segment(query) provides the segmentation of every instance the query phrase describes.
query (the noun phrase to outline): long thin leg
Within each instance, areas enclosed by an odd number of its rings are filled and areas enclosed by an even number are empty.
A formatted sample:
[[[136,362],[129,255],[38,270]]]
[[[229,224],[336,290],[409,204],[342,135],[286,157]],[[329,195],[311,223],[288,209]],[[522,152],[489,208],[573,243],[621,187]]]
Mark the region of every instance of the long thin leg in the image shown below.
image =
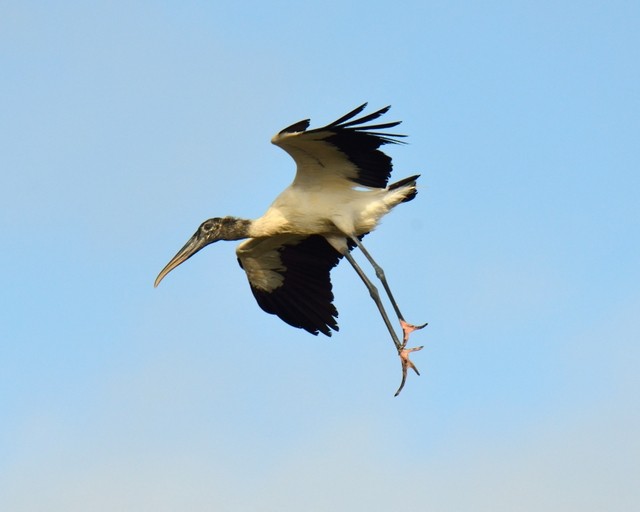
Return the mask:
[[[350,253],[347,250],[345,257],[353,267],[369,291],[370,295],[378,308],[386,326],[398,351],[402,350],[402,346],[392,326],[380,297],[378,290],[369,279]]]
[[[406,349],[406,338],[401,344],[392,326],[380,297],[377,289],[369,279],[350,253],[347,251],[344,256],[347,259],[368,289],[370,294],[376,305],[391,336],[401,361],[402,367],[402,378],[401,383],[394,396],[398,395],[405,385],[408,367],[413,369],[417,375],[421,375],[409,357],[411,352],[421,350],[423,346]]]
[[[417,325],[410,324],[406,322],[396,302],[386,279],[385,273],[381,266],[377,263],[366,249],[360,240],[356,237],[352,236],[351,239],[361,251],[375,270],[376,276],[381,282],[386,293],[399,320],[403,330],[403,342],[406,346],[410,333],[416,330],[424,328],[427,324]]]

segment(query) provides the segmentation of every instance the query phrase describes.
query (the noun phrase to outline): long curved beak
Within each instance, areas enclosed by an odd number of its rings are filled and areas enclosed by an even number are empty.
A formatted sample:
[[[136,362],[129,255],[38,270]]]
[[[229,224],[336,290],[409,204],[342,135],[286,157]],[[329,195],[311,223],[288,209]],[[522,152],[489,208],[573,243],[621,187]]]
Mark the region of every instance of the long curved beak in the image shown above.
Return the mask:
[[[164,277],[172,270],[188,259],[204,247],[210,243],[204,238],[195,233],[184,246],[170,261],[162,270],[157,277],[154,283],[154,287],[157,287]]]

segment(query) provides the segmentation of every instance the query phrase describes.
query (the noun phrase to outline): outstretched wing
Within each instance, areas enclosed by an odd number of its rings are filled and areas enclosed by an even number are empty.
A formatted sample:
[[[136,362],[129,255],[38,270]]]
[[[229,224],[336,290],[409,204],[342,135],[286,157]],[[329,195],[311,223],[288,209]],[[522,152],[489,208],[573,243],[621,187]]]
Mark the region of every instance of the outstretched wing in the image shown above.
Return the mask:
[[[353,119],[365,109],[367,102],[323,128],[307,130],[310,120],[301,121],[284,129],[272,138],[272,142],[283,149],[292,156],[298,166],[294,183],[307,186],[337,179],[348,180],[358,185],[369,187],[382,188],[386,187],[392,170],[391,158],[378,149],[386,143],[401,143],[397,138],[405,136],[378,131],[396,126],[400,121],[363,126],[389,111],[389,106],[357,119]]]
[[[265,312],[276,315],[288,324],[316,335],[320,332],[331,337],[331,330],[338,330],[337,319],[338,313],[334,305],[330,272],[339,262],[342,255],[331,246],[323,236],[317,235],[307,236],[279,235],[274,237],[249,239],[239,245],[236,252],[240,266],[246,272],[252,292],[259,305]]]

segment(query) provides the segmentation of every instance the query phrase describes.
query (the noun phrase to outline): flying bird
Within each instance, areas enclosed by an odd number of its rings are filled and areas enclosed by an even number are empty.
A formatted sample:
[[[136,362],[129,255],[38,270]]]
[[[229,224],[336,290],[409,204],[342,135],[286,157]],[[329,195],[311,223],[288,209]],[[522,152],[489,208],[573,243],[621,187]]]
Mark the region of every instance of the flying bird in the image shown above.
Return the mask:
[[[270,140],[285,151],[295,160],[297,168],[294,180],[274,201],[263,216],[250,220],[230,216],[212,218],[203,222],[195,233],[162,270],[154,281],[156,287],[168,273],[206,246],[220,240],[243,240],[236,249],[239,264],[246,274],[255,299],[265,312],[276,315],[286,323],[315,335],[321,333],[330,337],[332,330],[338,331],[337,311],[334,305],[330,272],[343,257],[347,259],[366,286],[380,313],[393,341],[402,365],[402,380],[395,396],[404,388],[408,367],[419,373],[409,356],[423,346],[407,348],[408,335],[428,324],[414,325],[406,322],[389,287],[383,271],[360,241],[376,227],[382,217],[398,204],[410,201],[417,195],[416,182],[419,175],[414,175],[388,185],[392,169],[392,159],[379,149],[383,144],[399,144],[404,136],[381,131],[397,126],[400,121],[370,124],[388,111],[389,106],[362,117],[356,118],[367,107],[366,103],[322,128],[309,129],[310,120],[302,120],[282,130]],[[378,290],[352,256],[350,251],[357,247],[372,266],[386,293],[402,328],[402,341],[397,335],[381,300]]]

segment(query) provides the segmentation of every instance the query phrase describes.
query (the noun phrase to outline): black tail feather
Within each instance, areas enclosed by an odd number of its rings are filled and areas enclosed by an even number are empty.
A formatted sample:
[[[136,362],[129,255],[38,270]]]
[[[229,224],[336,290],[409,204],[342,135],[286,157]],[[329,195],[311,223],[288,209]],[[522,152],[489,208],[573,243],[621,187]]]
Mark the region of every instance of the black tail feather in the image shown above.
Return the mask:
[[[410,201],[415,198],[417,194],[417,190],[415,187],[416,182],[420,175],[414,175],[407,178],[405,178],[388,186],[388,190],[394,190],[401,187],[412,184],[414,185],[413,191],[404,198],[402,202],[406,202]]]

